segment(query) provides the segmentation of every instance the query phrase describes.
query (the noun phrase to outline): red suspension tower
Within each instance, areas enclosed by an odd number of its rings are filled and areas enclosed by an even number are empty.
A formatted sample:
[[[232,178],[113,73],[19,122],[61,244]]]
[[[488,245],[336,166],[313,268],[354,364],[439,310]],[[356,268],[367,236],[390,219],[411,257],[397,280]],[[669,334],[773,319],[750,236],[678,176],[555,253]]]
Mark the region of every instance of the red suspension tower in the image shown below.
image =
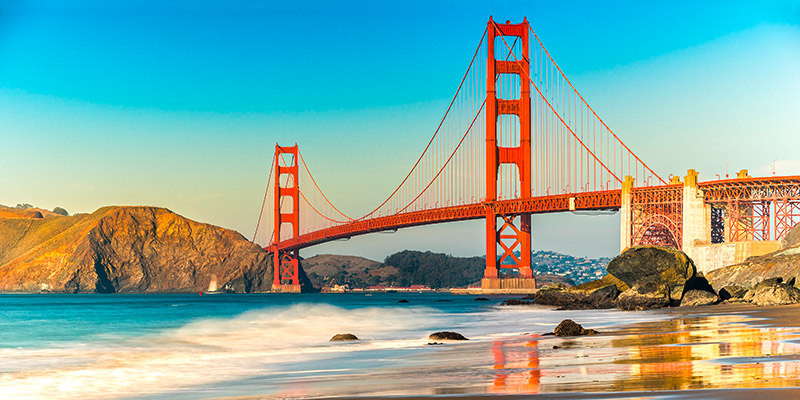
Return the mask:
[[[514,214],[503,214],[498,212],[494,206],[498,192],[498,173],[502,164],[516,165],[520,182],[520,198],[531,198],[531,107],[529,79],[529,25],[526,18],[519,24],[512,24],[508,21],[504,24],[497,24],[490,18],[488,25],[488,47],[486,109],[486,239],[486,267],[482,285],[483,289],[510,289],[535,288],[531,267],[531,217],[530,213]],[[509,132],[519,132],[519,145],[515,147],[501,147],[498,141],[498,122],[501,115],[516,115],[519,122],[518,129]],[[496,91],[498,80],[510,79],[512,75],[518,75],[521,89],[517,99],[499,99]],[[507,44],[514,41],[503,37],[516,37],[520,44],[522,54],[507,60],[498,60],[495,55],[495,38],[502,38],[496,45],[503,49],[507,49]],[[519,277],[501,279],[498,274],[499,268],[516,268],[519,272]],[[497,254],[498,246],[504,251],[498,259]],[[502,264],[507,260],[511,260],[514,264]],[[515,256],[514,251],[520,251],[520,257]],[[502,225],[498,230],[498,220]]]
[[[282,147],[276,144],[275,153],[275,164],[274,213],[275,217],[274,236],[274,243],[299,236],[299,197],[298,174],[298,146]],[[273,269],[274,269],[273,291],[288,292],[300,292],[299,275],[299,250],[289,251],[281,251],[273,246],[271,250],[274,257]],[[291,224],[291,234],[287,233],[287,237],[281,237],[281,229],[283,224]],[[291,212],[285,213],[281,210],[291,208]],[[282,186],[281,178],[285,179]],[[291,202],[291,207],[286,203]]]

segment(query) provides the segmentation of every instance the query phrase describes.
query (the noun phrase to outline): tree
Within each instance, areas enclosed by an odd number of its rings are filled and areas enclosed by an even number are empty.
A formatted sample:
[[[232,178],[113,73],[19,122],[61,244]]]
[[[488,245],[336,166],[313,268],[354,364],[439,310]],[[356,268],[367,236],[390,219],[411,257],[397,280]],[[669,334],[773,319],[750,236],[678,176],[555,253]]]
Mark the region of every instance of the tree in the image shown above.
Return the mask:
[[[65,216],[69,216],[69,213],[64,209],[60,207],[55,207],[52,212],[56,214],[62,215]]]
[[[21,203],[23,204],[17,204],[15,207],[15,208],[20,209],[25,209],[32,208],[34,207],[30,204],[26,203]]]

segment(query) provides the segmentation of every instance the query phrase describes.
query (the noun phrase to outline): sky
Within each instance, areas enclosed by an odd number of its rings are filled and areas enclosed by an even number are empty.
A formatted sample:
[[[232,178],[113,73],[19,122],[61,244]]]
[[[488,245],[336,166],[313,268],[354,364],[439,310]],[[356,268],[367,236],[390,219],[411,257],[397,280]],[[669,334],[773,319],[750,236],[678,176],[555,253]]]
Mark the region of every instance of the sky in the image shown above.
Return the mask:
[[[685,175],[688,168],[699,170],[701,182],[748,169],[753,176],[800,174],[800,4],[795,1],[648,2],[544,1],[312,1],[274,2],[252,1],[0,1],[0,204],[28,203],[47,209],[60,206],[72,213],[91,212],[104,205],[150,205],[164,207],[192,219],[233,229],[252,239],[276,142],[300,145],[305,159],[330,200],[352,216],[371,210],[395,188],[430,139],[490,18],[520,22],[524,16],[580,93],[625,143],[662,176]],[[360,255],[378,260],[401,249],[431,250],[462,256],[485,254],[482,220],[399,230],[393,234],[375,234],[303,249],[302,256],[327,253]],[[581,256],[613,256],[619,252],[619,215],[553,214],[533,217],[533,247]]]

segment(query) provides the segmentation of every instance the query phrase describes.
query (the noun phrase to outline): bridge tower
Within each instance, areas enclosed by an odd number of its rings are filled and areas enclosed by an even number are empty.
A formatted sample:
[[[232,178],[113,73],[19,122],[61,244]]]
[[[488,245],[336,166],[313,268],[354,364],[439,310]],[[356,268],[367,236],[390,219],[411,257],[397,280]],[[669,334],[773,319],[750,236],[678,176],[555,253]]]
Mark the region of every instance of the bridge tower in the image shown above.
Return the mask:
[[[490,18],[488,25],[488,43],[486,110],[486,249],[486,264],[482,289],[534,289],[535,284],[531,268],[531,213],[509,214],[498,212],[495,206],[498,196],[498,174],[502,164],[516,165],[520,182],[520,198],[531,198],[531,106],[529,78],[529,24],[526,18],[520,24],[497,24]],[[498,121],[502,115],[515,115],[520,123],[515,131],[520,134],[517,147],[502,147],[498,140]],[[514,99],[502,99],[497,96],[498,80],[510,79],[514,75],[518,75],[520,84],[519,98]],[[496,59],[495,50],[496,44],[504,55],[508,52],[507,43],[515,42],[504,37],[517,37],[523,54],[501,60]],[[519,272],[518,278],[501,279],[497,271],[502,268],[516,268]],[[498,246],[504,251],[501,255],[497,255]],[[515,256],[514,251],[520,251],[520,257]],[[514,264],[503,264],[507,260],[511,260]],[[495,38],[504,38],[496,43]],[[498,230],[498,220],[502,224]]]
[[[298,146],[283,147],[276,144],[275,151],[274,180],[275,184],[274,191],[274,243],[299,236],[299,197],[298,174]],[[299,275],[299,250],[289,251],[281,251],[274,247],[270,248],[274,258],[273,268],[274,276],[272,290],[283,292],[300,292]],[[282,229],[283,224],[291,224],[291,230],[282,237]],[[288,208],[291,212],[283,213]],[[291,205],[287,204],[290,200]]]

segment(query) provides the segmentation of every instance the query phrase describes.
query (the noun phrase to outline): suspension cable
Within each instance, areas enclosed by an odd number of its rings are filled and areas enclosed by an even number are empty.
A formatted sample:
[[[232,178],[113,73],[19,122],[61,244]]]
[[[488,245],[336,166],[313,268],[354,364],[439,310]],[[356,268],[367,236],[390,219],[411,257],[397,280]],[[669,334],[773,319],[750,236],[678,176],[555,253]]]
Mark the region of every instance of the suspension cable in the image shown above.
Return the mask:
[[[268,175],[268,180],[262,204],[257,223],[253,237],[253,242],[255,243],[261,220],[266,203],[270,186],[272,175],[274,168],[276,155],[274,153],[270,166],[270,171]]]
[[[550,54],[529,24],[529,29],[545,53],[559,72],[575,93],[592,113],[611,134],[629,153],[633,154],[637,161],[638,161],[649,171],[664,184],[668,183],[656,173],[631,150],[607,125],[588,103],[572,84]]]
[[[342,212],[331,202],[320,188],[310,172],[299,150],[298,149],[298,154],[301,162],[305,170],[311,179],[311,180],[316,188],[330,206],[349,221],[355,220]],[[310,206],[310,201],[309,204]]]
[[[438,134],[458,95],[459,94],[477,56],[487,32],[485,29],[478,46],[471,60],[459,86],[437,128],[433,136],[430,140],[420,156],[410,171],[394,191],[390,194],[388,198],[384,201],[372,211],[354,221],[359,221],[365,219],[375,213],[389,201],[401,188],[411,175],[420,162]]]
[[[573,136],[595,160],[613,176],[619,183],[623,182],[598,158],[574,132],[554,108],[550,102],[546,98],[536,84],[531,79],[529,71],[524,71],[529,81],[534,87],[542,98],[562,123],[570,132]],[[503,35],[499,35],[507,48],[510,48]],[[498,31],[502,32],[502,31],[493,20],[493,24]],[[521,60],[517,59],[516,55],[514,55],[515,61],[520,62]]]

